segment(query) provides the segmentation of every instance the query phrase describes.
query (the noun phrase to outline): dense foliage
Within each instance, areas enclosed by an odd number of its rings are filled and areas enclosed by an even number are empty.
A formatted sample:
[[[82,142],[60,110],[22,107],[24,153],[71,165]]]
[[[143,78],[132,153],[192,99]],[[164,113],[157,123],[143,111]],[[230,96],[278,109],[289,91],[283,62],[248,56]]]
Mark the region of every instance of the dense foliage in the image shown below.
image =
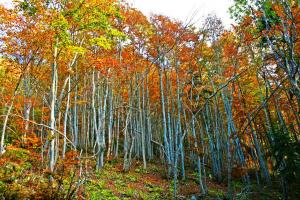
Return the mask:
[[[300,9],[298,0],[236,0],[230,11],[237,24],[225,30],[220,19],[210,14],[200,28],[160,15],[153,15],[149,20],[140,12],[122,1],[110,0],[25,0],[15,2],[13,8],[0,7],[0,111],[1,115],[0,168],[0,197],[10,199],[85,199],[115,199],[124,198],[139,199],[180,198],[184,181],[195,180],[197,189],[191,198],[215,196],[219,198],[238,199],[264,198],[271,199],[295,199],[299,196],[300,156]],[[134,190],[120,192],[131,182],[139,182],[138,170],[149,179],[144,193],[137,194]],[[223,187],[225,192],[212,192],[212,182]],[[150,175],[158,170],[164,178],[158,180]],[[169,179],[169,192],[164,194],[162,190]],[[116,189],[108,190],[114,184]],[[163,167],[157,170],[154,165]]]

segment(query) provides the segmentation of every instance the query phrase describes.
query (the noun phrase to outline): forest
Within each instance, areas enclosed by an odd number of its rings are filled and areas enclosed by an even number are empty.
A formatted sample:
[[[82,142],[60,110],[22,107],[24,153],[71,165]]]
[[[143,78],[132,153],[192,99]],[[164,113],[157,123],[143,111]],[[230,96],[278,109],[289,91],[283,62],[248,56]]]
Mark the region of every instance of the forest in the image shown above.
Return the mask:
[[[235,0],[229,11],[235,23],[228,28],[222,24],[222,20],[213,14],[208,15],[200,26],[193,23],[194,12],[185,23],[166,16],[154,14],[148,17],[125,1],[119,0],[16,0],[10,8],[0,5],[0,199],[90,199],[94,200],[143,199],[147,200],[172,199],[260,200],[273,199],[299,199],[300,193],[300,0]]]

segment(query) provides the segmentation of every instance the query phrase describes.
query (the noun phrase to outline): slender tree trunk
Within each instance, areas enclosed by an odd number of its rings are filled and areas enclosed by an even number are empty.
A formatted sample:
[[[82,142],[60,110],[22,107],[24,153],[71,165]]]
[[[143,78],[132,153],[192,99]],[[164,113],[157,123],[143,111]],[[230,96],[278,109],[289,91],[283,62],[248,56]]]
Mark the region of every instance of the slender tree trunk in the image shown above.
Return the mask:
[[[56,103],[57,91],[57,78],[58,74],[57,70],[57,64],[58,44],[58,40],[57,38],[56,43],[54,49],[53,59],[52,70],[52,79],[51,92],[50,115],[50,129],[51,127],[50,134],[50,147],[49,151],[50,159],[49,158],[50,166],[49,164],[50,169],[53,173],[54,169],[55,163],[55,119],[55,112],[56,106],[55,108]]]
[[[160,88],[161,101],[162,117],[163,134],[164,142],[164,146],[166,157],[167,162],[168,174],[170,177],[171,173],[171,164],[169,144],[167,137],[167,126],[166,121],[165,104],[164,90],[163,85],[163,79],[162,74],[163,76],[162,69],[159,69]]]
[[[68,77],[68,86],[67,101],[65,113],[64,118],[64,137],[62,153],[62,158],[64,159],[65,157],[67,141],[66,142],[67,136],[67,125],[69,109],[70,101],[71,79],[70,74]]]

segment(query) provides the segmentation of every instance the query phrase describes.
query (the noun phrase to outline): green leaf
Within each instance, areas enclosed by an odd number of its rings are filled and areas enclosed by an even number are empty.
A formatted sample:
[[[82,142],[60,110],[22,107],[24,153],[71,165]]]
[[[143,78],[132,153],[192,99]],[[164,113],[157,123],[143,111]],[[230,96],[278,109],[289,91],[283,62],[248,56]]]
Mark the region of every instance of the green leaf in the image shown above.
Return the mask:
[[[76,53],[80,55],[84,55],[87,51],[88,50],[82,47],[76,46],[68,46],[68,50],[75,54]]]
[[[101,47],[106,50],[112,49],[111,48],[111,44],[112,42],[110,40],[103,36],[99,36],[101,37],[91,39],[90,42],[94,45]]]

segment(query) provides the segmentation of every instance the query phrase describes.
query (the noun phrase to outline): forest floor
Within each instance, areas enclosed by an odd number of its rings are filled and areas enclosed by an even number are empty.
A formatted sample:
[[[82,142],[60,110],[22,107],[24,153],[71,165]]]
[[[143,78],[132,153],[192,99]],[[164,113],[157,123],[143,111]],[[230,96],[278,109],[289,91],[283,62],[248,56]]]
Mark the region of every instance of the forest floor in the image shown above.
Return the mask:
[[[133,164],[130,171],[126,173],[123,172],[123,166],[121,161],[113,160],[101,170],[95,173],[90,179],[90,184],[85,185],[91,199],[99,199],[99,196],[103,196],[103,199],[143,199],[147,200],[174,199],[174,182],[166,177],[166,172],[163,166],[159,163],[152,162],[147,164],[147,170],[143,169],[143,163],[139,161],[133,162]],[[211,175],[207,178],[208,195],[202,196],[200,194],[200,190],[197,173],[187,170],[185,180],[178,180],[177,185],[177,199],[189,199],[218,200],[226,199],[226,195],[227,187],[225,183],[218,183],[212,180]],[[253,185],[251,193],[249,187],[244,187],[241,180],[233,180],[234,199],[239,200],[254,199],[259,200],[276,199],[280,199],[280,193],[267,187],[259,188]]]
[[[104,168],[95,172],[95,162],[91,162],[89,158],[80,162],[76,159],[76,154],[71,152],[66,155],[67,157],[63,162],[59,160],[57,163],[56,172],[52,173],[45,169],[46,162],[41,162],[39,153],[35,153],[35,150],[30,150],[14,147],[10,147],[5,154],[0,157],[0,199],[72,199],[76,196],[77,199],[107,200],[128,199],[143,199],[148,200],[173,199],[174,191],[174,182],[170,180],[165,176],[166,172],[163,166],[155,161],[147,163],[147,170],[143,169],[143,163],[139,161],[134,161],[129,172],[123,172],[123,164],[121,160],[113,160],[109,161],[105,164]],[[200,191],[197,174],[188,170],[186,172],[186,179],[178,181],[177,199],[191,199],[193,195],[198,199],[226,199],[226,184],[218,184],[212,180],[208,169],[207,172],[208,176],[207,181],[208,194],[204,198],[199,198]],[[280,199],[280,194],[277,192],[272,192],[266,188],[260,188],[260,192],[248,192],[246,187],[239,180],[233,180],[233,186],[235,199],[263,199]]]

